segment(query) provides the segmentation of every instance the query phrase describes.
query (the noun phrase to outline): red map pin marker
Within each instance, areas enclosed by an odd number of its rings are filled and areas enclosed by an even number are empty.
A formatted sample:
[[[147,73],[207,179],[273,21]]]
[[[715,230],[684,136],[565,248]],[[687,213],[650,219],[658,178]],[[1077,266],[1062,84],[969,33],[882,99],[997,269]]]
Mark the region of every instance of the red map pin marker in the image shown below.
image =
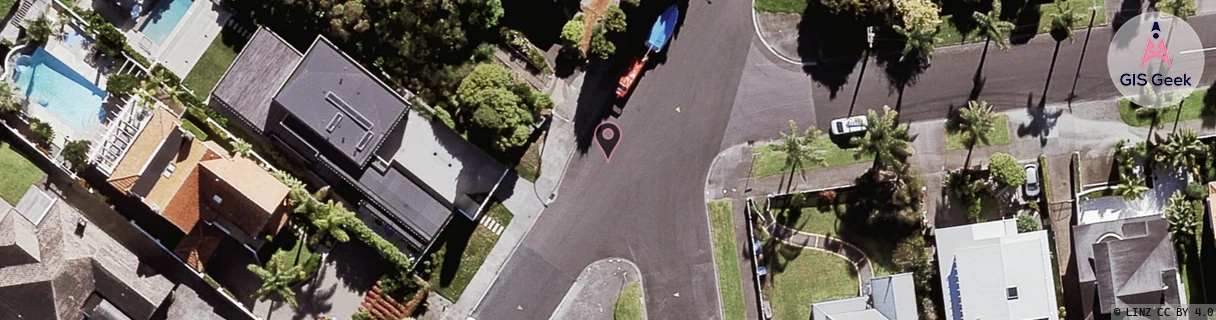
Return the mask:
[[[606,121],[597,126],[595,133],[595,137],[597,142],[604,154],[606,162],[610,162],[611,156],[614,150],[618,145],[621,139],[621,132],[619,126],[613,122],[609,121]]]

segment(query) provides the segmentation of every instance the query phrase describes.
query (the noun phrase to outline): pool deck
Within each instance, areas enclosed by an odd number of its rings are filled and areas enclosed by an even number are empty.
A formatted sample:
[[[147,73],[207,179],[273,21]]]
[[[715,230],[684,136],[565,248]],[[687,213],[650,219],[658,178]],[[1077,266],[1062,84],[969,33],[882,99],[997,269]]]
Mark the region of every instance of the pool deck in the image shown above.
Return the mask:
[[[158,45],[140,31],[147,21],[147,16],[141,16],[126,33],[127,39],[133,48],[151,59],[161,63],[171,71],[184,79],[204,53],[212,41],[220,32],[224,24],[231,17],[231,13],[212,1],[208,0],[194,0],[188,10],[163,43]]]
[[[106,87],[107,76],[103,74],[96,68],[88,63],[86,59],[90,59],[90,51],[84,43],[78,47],[74,47],[63,42],[61,36],[55,36],[48,40],[44,48],[46,51],[67,65],[73,70],[87,79],[100,88],[105,89]]]

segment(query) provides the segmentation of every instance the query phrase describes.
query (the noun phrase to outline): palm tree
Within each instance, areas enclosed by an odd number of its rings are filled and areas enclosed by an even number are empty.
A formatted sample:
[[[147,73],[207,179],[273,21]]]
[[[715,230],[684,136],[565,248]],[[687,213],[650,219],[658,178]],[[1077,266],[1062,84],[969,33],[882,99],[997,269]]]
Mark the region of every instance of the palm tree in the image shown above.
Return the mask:
[[[1164,214],[1169,223],[1169,229],[1172,235],[1172,240],[1180,249],[1184,249],[1191,245],[1195,239],[1195,235],[1199,225],[1197,214],[1191,204],[1180,191],[1176,191],[1169,199]]]
[[[247,265],[247,269],[259,277],[263,282],[262,286],[254,293],[251,295],[251,299],[262,300],[268,297],[272,294],[278,294],[294,309],[298,307],[294,292],[291,287],[292,285],[306,277],[306,275],[301,265],[288,266],[285,262],[287,251],[278,251],[271,258],[264,267],[256,264],[251,264]]]
[[[1060,0],[1055,0],[1054,5],[1057,12],[1050,13],[1048,18],[1050,19],[1051,23],[1050,35],[1058,42],[1062,41],[1065,39],[1073,40],[1075,34],[1073,30],[1080,22],[1083,17],[1072,7],[1071,2]]]
[[[1159,11],[1169,13],[1185,21],[1189,18],[1187,17],[1196,13],[1196,5],[1194,0],[1159,0],[1154,7]]]
[[[15,112],[20,111],[22,108],[20,98],[21,93],[13,86],[11,82],[5,81],[0,81],[0,113]]]
[[[907,57],[915,50],[921,55],[928,57],[932,55],[937,43],[941,40],[936,36],[937,32],[936,28],[920,28],[918,27],[908,28],[898,25],[892,26],[896,32],[906,38],[905,44],[899,61],[903,61]]]
[[[785,153],[784,169],[790,170],[790,174],[788,186],[793,183],[793,175],[806,166],[808,162],[822,166],[826,166],[826,161],[822,151],[814,149],[813,144],[823,133],[814,127],[808,127],[800,137],[796,122],[793,120],[789,120],[789,133],[783,132],[779,132],[781,136],[781,140],[779,144],[773,146],[773,150]]]
[[[246,157],[251,153],[252,145],[242,139],[236,137],[232,137],[231,140],[234,154],[240,156]]]
[[[316,228],[315,233],[309,240],[310,244],[316,244],[326,237],[330,237],[339,242],[346,242],[351,239],[344,229],[344,225],[350,224],[355,217],[353,213],[346,209],[339,203],[329,200],[324,206],[323,210],[319,211],[317,215],[313,217],[312,224]]]
[[[39,43],[47,41],[54,31],[53,30],[52,21],[47,16],[45,12],[38,17],[39,18],[27,21],[25,40]]]
[[[985,63],[990,43],[995,39],[997,42],[998,48],[1002,51],[1008,51],[1010,47],[1008,36],[1015,26],[1011,23],[1000,19],[1000,1],[994,1],[994,8],[985,15],[977,11],[972,13],[973,18],[977,24],[977,28],[985,35],[986,39],[984,48],[979,66],[976,71],[975,80],[978,84]]]
[[[859,137],[853,137],[850,142],[857,147],[853,157],[859,159],[866,155],[874,155],[876,167],[887,170],[902,168],[907,158],[913,155],[914,151],[911,144],[911,137],[908,132],[909,128],[907,124],[899,124],[896,120],[898,113],[892,110],[887,106],[883,106],[883,115],[879,116],[875,110],[869,110],[867,116],[868,128],[864,135]]]
[[[1145,184],[1144,179],[1134,174],[1128,174],[1120,173],[1121,178],[1114,191],[1115,194],[1120,195],[1127,201],[1135,200],[1141,198],[1149,189]]]
[[[978,179],[974,179],[971,172],[965,168],[949,172],[942,185],[946,188],[948,194],[964,202],[969,216],[973,222],[979,222],[980,215],[982,212],[981,194],[986,188],[983,180]]]
[[[997,116],[993,110],[993,106],[984,101],[977,101],[973,100],[968,102],[968,107],[959,110],[959,116],[957,120],[949,122],[946,130],[956,133],[962,134],[964,143],[968,145],[969,150],[965,166],[969,166],[972,151],[977,144],[981,143],[985,145],[990,143],[988,133],[992,132],[995,128],[995,123]]]
[[[65,12],[60,12],[57,14],[57,18],[55,22],[55,26],[57,26],[61,35],[66,33],[65,30],[67,26],[70,26],[73,21],[71,16]]]
[[[1154,155],[1155,162],[1160,163],[1167,164],[1175,168],[1188,168],[1192,174],[1196,176],[1200,175],[1199,165],[1202,158],[1206,158],[1208,149],[1206,145],[1199,141],[1197,132],[1193,129],[1184,127],[1178,132],[1169,134],[1167,139],[1162,139],[1157,137],[1159,146]]]

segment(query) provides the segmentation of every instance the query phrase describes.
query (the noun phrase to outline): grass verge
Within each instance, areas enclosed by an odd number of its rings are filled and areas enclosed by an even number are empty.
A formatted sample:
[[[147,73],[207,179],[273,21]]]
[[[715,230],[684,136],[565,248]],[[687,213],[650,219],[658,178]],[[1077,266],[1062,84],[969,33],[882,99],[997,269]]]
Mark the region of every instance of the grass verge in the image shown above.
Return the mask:
[[[735,241],[734,227],[731,213],[732,203],[731,199],[711,201],[709,204],[715,262],[717,266],[719,287],[722,301],[725,319],[729,320],[746,319],[745,307],[739,261],[736,254],[737,248]]]
[[[541,146],[545,140],[545,135],[543,135],[536,141],[532,142],[514,169],[518,174],[521,177],[531,182],[535,182],[540,173],[540,163],[541,159],[540,150]]]
[[[803,0],[757,0],[754,2],[756,10],[770,12],[780,12],[798,14],[803,14],[807,7],[807,1]]]
[[[956,28],[950,19],[951,15],[942,15],[939,29],[937,36],[940,40],[939,46],[986,41],[979,30],[973,30],[964,37],[961,31]],[[1067,0],[1063,1],[1070,4],[1074,11],[1082,15],[1078,28],[1087,28],[1089,23],[1090,8],[1095,2],[1098,6],[1097,13],[1105,13],[1105,2],[1100,0]],[[1038,25],[1033,27],[1037,29],[1037,33],[1045,33],[1050,31],[1051,23],[1050,15],[1058,11],[1052,1],[1046,1],[1039,5],[1040,17],[1037,21]],[[1096,14],[1094,18],[1094,26],[1104,25],[1106,21],[1106,14]],[[1032,27],[1030,24],[1015,27],[1020,29]],[[993,47],[989,50],[998,50]],[[1009,21],[1016,24],[1016,21]]]
[[[428,280],[432,287],[442,296],[452,301],[458,300],[500,237],[485,227],[468,220],[459,220],[453,219],[442,235],[442,245],[431,255],[434,259]],[[507,225],[513,214],[499,203],[492,203],[487,214],[495,217],[500,224]]]
[[[1180,114],[1179,109],[1175,106],[1163,112],[1159,118],[1159,123],[1165,123],[1175,121],[1185,121],[1201,118],[1204,114],[1204,102],[1208,89],[1198,89],[1185,99],[1182,104]],[[1120,99],[1118,102],[1118,108],[1121,119],[1129,125],[1136,127],[1142,127],[1152,125],[1153,121],[1152,117],[1142,117],[1136,114],[1136,110],[1140,108],[1127,99]]]
[[[777,252],[792,252],[795,256],[784,262],[783,268],[770,267],[771,278],[768,290],[764,291],[772,306],[774,319],[811,319],[811,303],[857,296],[859,288],[857,273],[853,265],[843,258],[824,252],[790,247],[778,242],[777,246],[787,247],[777,248]],[[770,257],[778,261],[784,257]]]
[[[1038,172],[1040,176],[1040,184],[1043,191],[1044,196],[1045,204],[1050,204],[1053,198],[1052,193],[1052,186],[1049,180],[1050,176],[1047,172],[1048,168],[1046,158],[1044,154],[1040,154],[1038,157],[1038,166],[1039,164]]]
[[[237,38],[222,30],[215,38],[183,81],[184,85],[192,90],[201,97],[206,97],[235,60],[240,51],[238,41],[229,38]]]
[[[789,173],[785,166],[785,153],[773,150],[773,145],[758,145],[752,149],[756,157],[753,164],[754,176],[763,177]],[[812,144],[813,150],[823,150],[827,166],[828,167],[871,161],[875,158],[871,155],[866,155],[859,159],[854,158],[854,149],[841,149],[826,136],[815,140]],[[811,170],[823,167],[816,163],[806,162],[801,171]]]
[[[11,144],[0,141],[0,172],[4,172],[0,176],[0,198],[12,205],[16,205],[17,203],[27,191],[29,187],[41,180],[45,173],[23,155],[12,148]]]
[[[978,142],[976,147],[982,147],[1009,144],[1011,140],[1008,121],[1008,116],[1004,114],[997,114],[994,121],[994,126],[993,130],[987,133],[988,143]],[[964,140],[965,135],[962,132],[954,133],[947,132],[946,141],[947,151],[960,150],[967,149],[967,145]]]
[[[635,281],[623,288],[613,307],[613,312],[614,320],[644,320],[642,307],[640,281]]]
[[[187,131],[191,133],[200,141],[208,141],[209,135],[205,131],[201,129],[191,120],[186,118],[182,118],[182,128]]]
[[[0,18],[7,17],[10,12],[15,9],[19,1],[15,0],[0,0]]]

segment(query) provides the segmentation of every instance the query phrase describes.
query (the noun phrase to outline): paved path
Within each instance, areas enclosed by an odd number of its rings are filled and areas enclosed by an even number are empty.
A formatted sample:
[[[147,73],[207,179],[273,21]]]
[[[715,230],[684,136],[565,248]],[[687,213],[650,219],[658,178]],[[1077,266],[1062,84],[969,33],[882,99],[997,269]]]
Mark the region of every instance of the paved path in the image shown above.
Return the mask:
[[[850,261],[856,268],[858,273],[859,287],[864,291],[866,286],[873,277],[873,270],[868,258],[861,250],[850,244],[833,237],[817,234],[808,233],[788,228],[779,224],[773,224],[767,227],[768,232],[776,238],[787,244],[809,249],[822,251],[837,255]]]

